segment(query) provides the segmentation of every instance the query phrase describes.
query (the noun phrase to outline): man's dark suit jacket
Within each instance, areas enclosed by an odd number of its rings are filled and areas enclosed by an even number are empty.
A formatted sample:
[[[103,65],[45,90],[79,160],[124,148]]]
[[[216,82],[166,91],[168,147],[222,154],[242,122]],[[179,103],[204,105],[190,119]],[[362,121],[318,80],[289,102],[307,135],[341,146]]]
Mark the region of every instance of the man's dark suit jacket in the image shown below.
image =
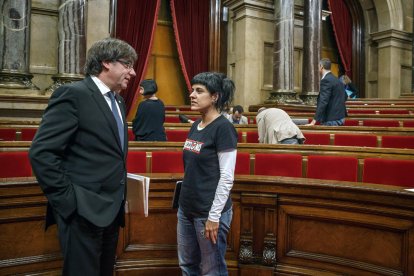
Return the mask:
[[[317,105],[314,120],[323,123],[329,121],[333,121],[342,119],[346,117],[347,113],[346,109],[345,102],[347,98],[345,90],[343,84],[330,72],[325,75],[325,76],[320,83],[320,91],[317,100]]]
[[[76,212],[97,226],[102,227],[108,226],[117,216],[121,217],[120,224],[124,225],[124,205],[126,177],[127,131],[124,100],[117,94],[116,99],[120,107],[124,124],[124,152],[121,148],[116,122],[109,106],[101,92],[90,77],[86,77],[84,80],[60,87],[52,94],[29,152],[33,170],[42,189],[48,200],[48,208],[46,226],[55,223],[50,209],[67,221]]]

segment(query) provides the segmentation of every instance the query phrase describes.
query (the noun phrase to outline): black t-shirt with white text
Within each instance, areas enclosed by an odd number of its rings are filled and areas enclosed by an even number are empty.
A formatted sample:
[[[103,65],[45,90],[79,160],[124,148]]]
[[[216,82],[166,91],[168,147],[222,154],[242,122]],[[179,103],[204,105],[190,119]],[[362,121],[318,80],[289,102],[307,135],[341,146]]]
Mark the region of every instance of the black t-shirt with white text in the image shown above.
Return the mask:
[[[198,131],[197,127],[202,120],[195,121],[191,128],[183,148],[184,170],[185,172],[179,199],[179,206],[186,216],[190,218],[207,218],[212,205],[220,176],[220,172],[218,156],[218,152],[237,148],[237,133],[234,127],[225,117],[221,115],[203,129]],[[226,211],[232,206],[230,195],[222,212]]]

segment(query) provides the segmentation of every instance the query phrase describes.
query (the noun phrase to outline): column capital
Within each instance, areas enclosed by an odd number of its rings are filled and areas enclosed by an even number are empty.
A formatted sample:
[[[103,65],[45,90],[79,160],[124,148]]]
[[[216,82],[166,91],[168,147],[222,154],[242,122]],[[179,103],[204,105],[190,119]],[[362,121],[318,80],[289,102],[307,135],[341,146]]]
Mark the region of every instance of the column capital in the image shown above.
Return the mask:
[[[408,50],[410,50],[412,46],[412,33],[404,31],[392,29],[387,30],[373,33],[370,34],[372,41],[378,43],[378,49],[388,47],[395,47],[402,48]]]
[[[264,0],[260,1],[254,0],[223,0],[223,5],[228,7],[233,13],[233,19],[237,21],[238,20],[248,17],[250,18],[254,18],[267,21],[274,21],[274,0]]]

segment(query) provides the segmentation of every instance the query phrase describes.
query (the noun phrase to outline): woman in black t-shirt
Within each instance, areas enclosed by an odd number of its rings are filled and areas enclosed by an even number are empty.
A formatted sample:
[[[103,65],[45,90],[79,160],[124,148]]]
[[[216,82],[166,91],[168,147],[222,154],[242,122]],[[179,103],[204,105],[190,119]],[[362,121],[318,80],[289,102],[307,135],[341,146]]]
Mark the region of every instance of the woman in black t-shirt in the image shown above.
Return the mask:
[[[233,125],[219,113],[230,104],[234,94],[234,83],[223,74],[211,72],[197,74],[192,80],[192,93],[190,94],[191,110],[201,112],[201,118],[193,123],[183,149],[184,168],[185,172],[180,194],[179,203],[177,232],[178,254],[180,267],[184,275],[228,275],[225,259],[225,255],[227,244],[227,235],[230,228],[232,216],[232,207],[230,192],[233,184],[237,150],[237,133]]]

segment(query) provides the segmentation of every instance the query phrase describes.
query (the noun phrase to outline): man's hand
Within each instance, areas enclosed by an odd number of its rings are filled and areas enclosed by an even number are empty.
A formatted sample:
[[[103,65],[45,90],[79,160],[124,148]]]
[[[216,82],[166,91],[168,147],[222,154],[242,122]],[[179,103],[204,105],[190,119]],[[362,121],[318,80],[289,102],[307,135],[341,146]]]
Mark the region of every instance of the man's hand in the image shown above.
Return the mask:
[[[306,126],[313,126],[317,123],[316,122],[314,119],[310,122],[312,123],[306,124],[304,125]]]
[[[218,234],[219,222],[213,222],[209,220],[207,220],[205,226],[205,237],[213,242],[213,244],[216,244]]]

